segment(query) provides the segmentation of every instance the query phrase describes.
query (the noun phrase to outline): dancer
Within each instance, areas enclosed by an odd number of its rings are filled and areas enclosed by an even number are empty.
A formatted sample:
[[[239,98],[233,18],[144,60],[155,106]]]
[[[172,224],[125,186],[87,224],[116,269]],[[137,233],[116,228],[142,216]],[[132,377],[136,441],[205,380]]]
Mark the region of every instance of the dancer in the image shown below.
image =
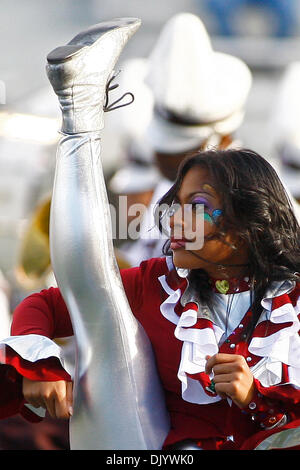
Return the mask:
[[[203,151],[190,158],[182,165],[176,183],[161,201],[171,206],[174,201],[180,205],[188,204],[193,212],[193,224],[196,219],[197,206],[204,205],[205,211],[204,232],[205,240],[202,249],[189,251],[187,247],[189,234],[180,240],[170,238],[168,257],[143,262],[140,267],[122,271],[122,279],[132,310],[151,339],[164,389],[172,426],[164,444],[166,449],[190,439],[202,449],[252,449],[271,434],[284,430],[291,430],[300,425],[299,403],[300,397],[299,387],[300,383],[299,359],[300,351],[298,316],[300,289],[297,273],[300,266],[299,229],[284,190],[274,170],[262,157],[249,150]],[[27,363],[22,386],[25,398],[35,406],[45,406],[53,416],[67,416],[71,398],[66,395],[65,381],[67,375],[60,363],[52,359]],[[29,331],[51,337],[58,333],[53,326],[59,322],[64,325],[63,335],[73,334],[66,306],[58,289],[51,289],[28,298],[15,310],[12,335],[21,335]],[[175,230],[175,224],[185,224],[175,213],[170,218],[171,232]],[[28,377],[35,378],[40,375],[44,381],[31,381]],[[185,279],[182,269],[187,270]],[[51,389],[51,399],[47,397]]]
[[[148,58],[141,61],[134,61],[128,65],[131,76],[136,68],[133,90],[137,89],[135,106],[137,113],[129,107],[121,111],[127,119],[127,127],[131,121],[131,135],[135,120],[138,133],[143,122],[144,128],[142,144],[148,154],[152,151],[152,162],[159,171],[160,179],[152,189],[152,198],[147,192],[148,208],[142,219],[139,239],[131,243],[124,243],[123,254],[132,266],[138,266],[142,260],[162,255],[163,242],[155,226],[153,215],[156,203],[174,183],[179,165],[188,154],[211,147],[225,148],[239,146],[238,131],[244,120],[246,103],[252,84],[251,72],[245,63],[237,57],[215,51],[205,26],[199,17],[193,14],[183,12],[175,15],[166,22],[160,33]],[[136,186],[136,181],[143,181],[132,172],[132,185]],[[126,194],[123,187],[118,193]]]

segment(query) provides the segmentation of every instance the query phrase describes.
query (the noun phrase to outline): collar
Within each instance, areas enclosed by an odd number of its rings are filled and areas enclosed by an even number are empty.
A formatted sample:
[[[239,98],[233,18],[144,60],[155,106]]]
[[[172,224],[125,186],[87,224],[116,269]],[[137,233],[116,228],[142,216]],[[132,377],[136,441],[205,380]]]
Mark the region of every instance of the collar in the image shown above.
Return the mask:
[[[272,299],[280,296],[284,294],[288,294],[295,289],[296,285],[296,281],[286,280],[284,281],[273,281],[269,287],[266,291],[264,296],[261,302],[263,308],[270,311],[272,308]]]
[[[267,289],[261,302],[262,306],[267,310],[271,310],[272,299],[280,296],[284,294],[288,294],[295,289],[296,283],[295,281],[287,280],[282,281],[273,281]],[[188,287],[187,277],[189,273],[189,269],[180,268],[176,268],[173,263],[172,256],[167,256],[167,266],[170,274],[174,269],[174,277],[176,276],[179,282],[177,288],[180,284]],[[242,292],[250,289],[250,287],[246,288],[246,283],[249,287],[249,280],[246,276],[244,279],[245,283],[241,283],[242,290],[236,292]],[[212,279],[212,282],[223,281],[222,279]],[[229,289],[226,293],[228,294],[232,293]],[[222,293],[218,290],[214,291],[218,293]],[[186,283],[182,283],[185,279]],[[232,288],[232,285],[229,287]]]
[[[233,278],[227,279],[217,278],[219,279],[210,278],[210,282],[212,287],[212,289],[215,293],[222,294],[233,294],[247,291],[251,289],[251,285],[249,281],[249,277],[245,276],[243,279]],[[186,279],[189,273],[189,269],[180,268],[176,268],[172,262],[172,259],[169,259],[167,263],[170,271],[175,270],[179,278],[183,278]]]

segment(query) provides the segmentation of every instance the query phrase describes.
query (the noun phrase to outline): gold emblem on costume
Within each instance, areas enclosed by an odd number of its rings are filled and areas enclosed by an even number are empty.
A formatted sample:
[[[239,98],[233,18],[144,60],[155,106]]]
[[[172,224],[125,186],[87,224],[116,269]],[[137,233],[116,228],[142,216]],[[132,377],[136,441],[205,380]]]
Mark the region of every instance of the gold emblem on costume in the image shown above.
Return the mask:
[[[215,284],[216,288],[220,293],[225,294],[228,292],[229,288],[229,282],[226,280],[217,280]]]

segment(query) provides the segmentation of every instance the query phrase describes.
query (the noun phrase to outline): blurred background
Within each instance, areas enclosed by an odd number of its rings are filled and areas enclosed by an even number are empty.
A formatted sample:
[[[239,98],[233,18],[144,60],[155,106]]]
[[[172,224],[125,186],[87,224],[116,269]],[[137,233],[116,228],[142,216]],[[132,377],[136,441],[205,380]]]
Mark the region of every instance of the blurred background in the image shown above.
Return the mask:
[[[46,56],[54,48],[67,42],[82,29],[101,21],[124,16],[139,17],[142,21],[142,26],[123,51],[122,60],[148,56],[164,23],[178,12],[189,12],[199,15],[206,27],[215,50],[239,57],[249,66],[253,75],[253,83],[247,103],[245,118],[238,132],[238,138],[243,142],[243,146],[256,150],[276,165],[280,157],[276,140],[277,129],[274,123],[274,113],[278,106],[279,90],[289,65],[300,60],[300,2],[295,0],[75,0],[1,0],[0,33],[0,269],[3,275],[0,280],[3,292],[7,294],[6,299],[9,314],[22,297],[43,286],[44,281],[35,282],[25,277],[24,268],[33,248],[39,255],[39,264],[35,272],[40,271],[41,279],[49,263],[49,254],[45,248],[47,244],[49,201],[53,182],[60,115],[57,101],[48,82],[45,71]],[[103,137],[103,160],[105,175],[109,179],[120,166],[120,158],[116,135],[109,130],[109,117]],[[33,234],[28,235],[28,227],[35,223],[40,225],[39,235]],[[299,121],[294,114],[294,132],[297,142]],[[294,94],[300,88],[300,84],[294,87]]]

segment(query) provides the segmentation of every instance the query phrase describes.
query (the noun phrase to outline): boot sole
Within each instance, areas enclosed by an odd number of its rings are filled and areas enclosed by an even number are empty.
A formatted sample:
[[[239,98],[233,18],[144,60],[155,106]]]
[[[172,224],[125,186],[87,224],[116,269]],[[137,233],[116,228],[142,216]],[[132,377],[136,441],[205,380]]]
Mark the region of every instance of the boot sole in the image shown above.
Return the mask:
[[[76,55],[84,48],[92,46],[105,34],[113,30],[123,28],[127,26],[132,27],[136,26],[137,30],[141,23],[140,19],[132,18],[118,18],[116,19],[99,23],[83,31],[74,37],[69,43],[64,46],[60,46],[51,51],[47,56],[47,60],[49,64],[52,64],[65,62],[71,59]]]

